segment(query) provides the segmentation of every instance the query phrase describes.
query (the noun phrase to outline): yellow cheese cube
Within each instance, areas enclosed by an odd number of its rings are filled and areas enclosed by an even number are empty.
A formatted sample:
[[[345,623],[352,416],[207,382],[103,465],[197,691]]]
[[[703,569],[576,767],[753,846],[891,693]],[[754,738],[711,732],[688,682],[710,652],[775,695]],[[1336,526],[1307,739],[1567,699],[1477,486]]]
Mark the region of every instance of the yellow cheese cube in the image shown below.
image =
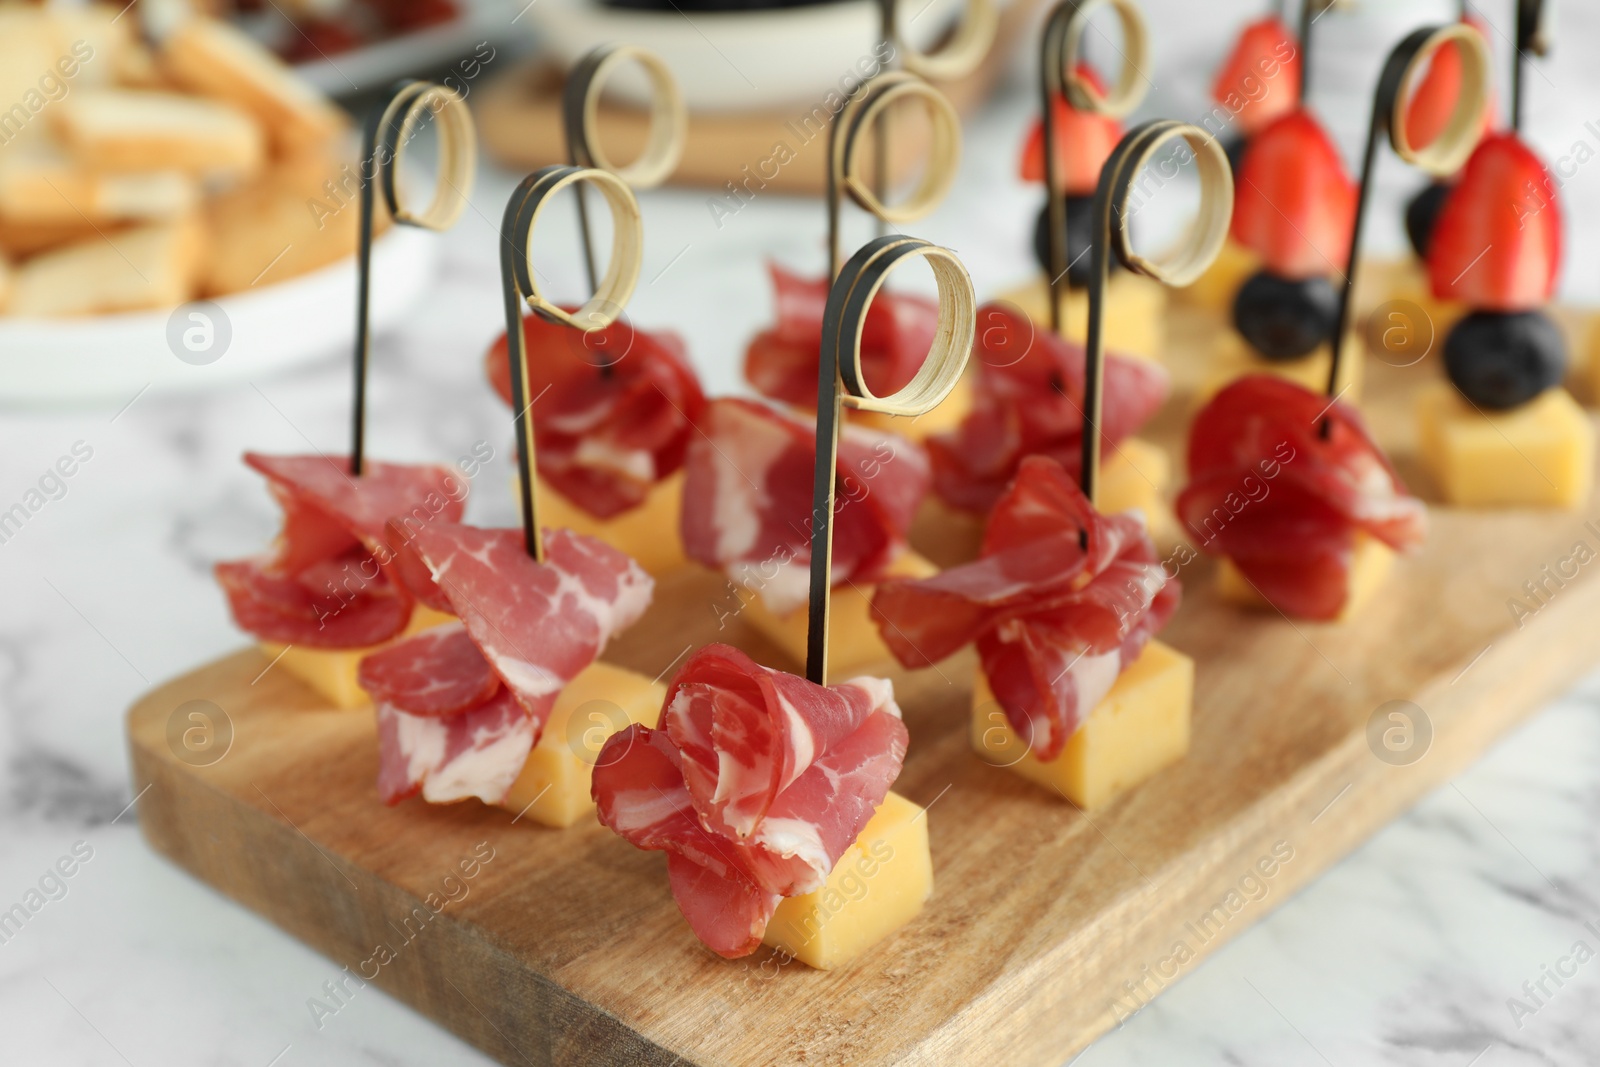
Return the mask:
[[[259,642],[260,649],[274,664],[302,681],[339,709],[353,709],[367,706],[371,701],[356,680],[361,659],[393,642],[354,649],[321,649],[267,642]],[[408,627],[395,641],[455,619],[453,615],[436,611],[422,604],[416,604]]]
[[[1151,641],[1134,663],[1125,668],[1108,694],[1092,711],[1055,759],[1045,763],[1036,758],[1013,728],[991,690],[981,666],[976,671],[971,724],[971,745],[984,760],[1058,792],[1085,811],[1098,808],[1182,758],[1188,752],[1193,694],[1194,663],[1190,658],[1159,642]]]
[[[1459,301],[1443,300],[1434,297],[1425,267],[1419,260],[1411,259],[1401,263],[1391,264],[1383,274],[1373,270],[1374,280],[1384,284],[1383,290],[1372,294],[1371,299],[1378,306],[1395,301],[1401,301],[1415,305],[1431,323],[1435,350],[1442,350],[1443,340],[1450,330],[1467,312],[1466,306]]]
[[[1579,507],[1589,498],[1594,476],[1594,424],[1565,389],[1557,387],[1510,411],[1478,410],[1447,382],[1432,382],[1418,396],[1419,445],[1422,459],[1447,502],[1466,507]]]
[[[1357,534],[1349,576],[1349,586],[1345,603],[1334,622],[1347,622],[1371,599],[1391,570],[1395,557],[1394,551],[1382,541],[1361,532]],[[1258,590],[1230,561],[1224,560],[1219,565],[1217,576],[1217,591],[1222,598],[1245,607],[1273,609],[1273,605]]]
[[[541,526],[570,529],[599,539],[629,555],[648,573],[657,577],[686,564],[679,526],[684,477],[681,470],[656,483],[639,506],[607,519],[597,518],[575,505],[537,476],[539,520]]]
[[[1165,346],[1166,288],[1153,280],[1125,272],[1112,275],[1107,285],[1104,342],[1107,350],[1123,355],[1158,359]],[[1014,306],[1041,329],[1048,328],[1050,291],[1042,274],[1028,285],[1001,295],[997,300]],[[1063,336],[1082,343],[1087,335],[1088,302],[1087,289],[1073,289],[1068,292],[1063,310]]]
[[[1204,403],[1231,382],[1250,374],[1271,374],[1293,381],[1315,392],[1325,392],[1331,359],[1331,345],[1326,343],[1307,356],[1293,360],[1270,360],[1262,357],[1235,331],[1228,329],[1218,335],[1206,376],[1196,396],[1198,403]],[[1341,400],[1352,403],[1360,398],[1365,351],[1359,335],[1347,334],[1341,359],[1340,380]]]
[[[863,425],[894,433],[915,441],[921,441],[932,435],[956,430],[973,408],[973,374],[969,372],[960,379],[947,397],[931,411],[915,418],[849,409],[847,418]]]
[[[768,926],[762,942],[814,968],[829,970],[845,965],[913,919],[933,892],[933,878],[925,809],[890,791],[859,836],[839,860],[823,887],[814,892],[782,900]]]
[[[1166,452],[1157,446],[1137,438],[1129,438],[1103,455],[1100,475],[1096,489],[1096,505],[1099,511],[1108,515],[1134,510],[1140,511],[1153,535],[1167,528],[1172,520],[1164,495],[1171,478],[1171,462]]]
[[[829,619],[828,661],[830,674],[836,678],[848,677],[870,666],[882,664],[893,659],[871,615],[870,602],[875,586],[843,584],[832,589]],[[802,607],[781,616],[772,612],[754,590],[740,590],[742,618],[776,645],[797,664],[805,663],[808,631],[808,611]],[[938,567],[916,553],[906,550],[888,567],[888,575],[895,577],[928,577],[938,572]]]
[[[559,695],[538,742],[534,746],[521,772],[500,806],[543,825],[565,829],[585,817],[593,818],[595,806],[591,798],[592,769],[606,738],[634,723],[655,727],[666,695],[666,686],[631,670],[598,661],[583,670]]]
[[[1230,239],[1225,244],[1207,271],[1191,285],[1178,291],[1180,298],[1188,303],[1230,313],[1238,291],[1245,281],[1260,269],[1260,259],[1255,253]]]

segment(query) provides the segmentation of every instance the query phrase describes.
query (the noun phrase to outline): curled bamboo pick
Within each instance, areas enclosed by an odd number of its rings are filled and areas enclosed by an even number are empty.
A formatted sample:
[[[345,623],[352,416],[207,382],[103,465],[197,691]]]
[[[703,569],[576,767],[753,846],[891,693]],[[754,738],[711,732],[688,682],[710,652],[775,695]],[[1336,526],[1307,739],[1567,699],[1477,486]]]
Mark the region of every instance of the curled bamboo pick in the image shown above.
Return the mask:
[[[609,171],[634,189],[652,188],[666,181],[676,168],[684,150],[687,134],[687,111],[678,82],[665,62],[652,51],[633,45],[602,45],[590,51],[570,70],[563,88],[562,116],[571,165]],[[631,164],[616,166],[602,151],[598,131],[599,105],[606,79],[619,67],[628,62],[636,63],[651,82],[649,131],[644,149]],[[580,233],[591,292],[599,285],[584,188],[580,183],[576,189]]]
[[[617,320],[636,288],[642,260],[642,227],[637,202],[628,184],[608,170],[555,164],[530,174],[520,183],[507,204],[501,228],[501,269],[515,428],[517,437],[521,512],[527,552],[538,561],[544,562],[544,547],[537,520],[535,432],[527,386],[529,376],[526,346],[522,328],[523,303],[542,318],[583,330],[602,330]],[[565,310],[542,295],[531,260],[531,237],[540,213],[559,191],[585,183],[594,185],[606,201],[613,219],[613,241],[607,269],[588,301],[574,313]]]
[[[476,130],[464,99],[454,90],[435,83],[410,79],[397,82],[381,105],[369,117],[364,130],[362,162],[367,171],[361,184],[357,260],[358,279],[352,419],[351,474],[363,474],[367,370],[370,354],[370,305],[372,248],[376,197],[379,190],[394,222],[440,232],[451,227],[465,210],[476,173]],[[412,210],[401,195],[398,178],[404,153],[425,114],[439,119],[439,180],[429,204],[419,213]]]
[[[1141,103],[1148,85],[1142,69],[1148,61],[1148,33],[1142,15],[1133,0],[1061,0],[1046,17],[1040,45],[1040,98],[1046,190],[1051,329],[1059,333],[1062,328],[1062,309],[1068,290],[1065,238],[1065,195],[1057,165],[1056,131],[1053,116],[1055,96],[1064,96],[1075,109],[1116,118],[1127,115]],[[1102,96],[1075,74],[1082,56],[1083,36],[1095,11],[1107,7],[1118,16],[1124,38],[1123,65],[1109,94]]]
[[[872,79],[849,101],[833,125],[828,144],[828,172],[825,197],[828,216],[829,280],[839,274],[842,197],[847,194],[857,205],[884,222],[910,222],[928,215],[946,196],[958,170],[961,148],[960,122],[952,105],[942,93],[918,76],[904,71],[891,71]],[[862,131],[869,128],[899,100],[919,99],[927,109],[932,129],[930,156],[918,184],[904,201],[891,205],[859,175],[859,143]]]
[[[1484,111],[1489,101],[1489,53],[1483,36],[1472,26],[1460,22],[1419,28],[1398,43],[1388,56],[1376,87],[1363,158],[1357,202],[1335,327],[1326,393],[1336,399],[1359,262],[1361,232],[1368,204],[1380,138],[1386,136],[1398,157],[1438,178],[1453,173],[1463,165],[1478,143]],[[1423,75],[1436,51],[1452,41],[1462,57],[1462,89],[1446,127],[1427,145],[1417,146],[1410,143],[1406,123],[1406,104],[1415,81]],[[1324,434],[1332,424],[1324,420]]]
[[[975,70],[992,47],[998,30],[999,11],[993,0],[966,0],[954,33],[934,52],[922,52],[913,45],[897,24],[896,0],[883,0],[884,40],[893,44],[905,70],[931,80],[951,80],[963,77]]]
[[[1094,503],[1100,462],[1104,353],[1104,303],[1112,256],[1120,260],[1127,269],[1177,288],[1191,283],[1211,265],[1226,241],[1232,216],[1234,193],[1232,173],[1224,150],[1214,136],[1197,126],[1172,120],[1155,120],[1138,126],[1124,136],[1102,169],[1094,198],[1085,372],[1084,431],[1082,438],[1080,485],[1087,498]],[[1200,184],[1199,214],[1187,242],[1158,260],[1147,257],[1132,248],[1130,200],[1139,173],[1161,147],[1177,139],[1185,140],[1197,159]]]
[[[960,380],[970,355],[975,332],[976,300],[972,282],[964,266],[952,251],[916,238],[893,234],[869,241],[846,264],[832,284],[824,312],[820,359],[813,496],[806,677],[817,684],[827,684],[827,650],[832,581],[832,533],[839,438],[844,407],[901,416],[923,415],[943,400]],[[891,270],[915,256],[926,260],[934,274],[938,290],[938,323],[931,349],[911,381],[891,396],[877,397],[865,383],[861,366],[861,336],[869,306]]]

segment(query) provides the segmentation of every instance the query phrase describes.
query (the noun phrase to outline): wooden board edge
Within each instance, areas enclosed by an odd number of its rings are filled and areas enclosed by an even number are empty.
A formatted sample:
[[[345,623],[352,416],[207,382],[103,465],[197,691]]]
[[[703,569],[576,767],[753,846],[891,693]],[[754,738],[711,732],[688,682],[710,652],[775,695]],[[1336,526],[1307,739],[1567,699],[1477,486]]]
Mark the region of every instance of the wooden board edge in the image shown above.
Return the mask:
[[[617,1017],[585,1001],[517,961],[480,928],[442,911],[434,913],[421,898],[385,883],[325,852],[286,820],[214,788],[175,757],[146,746],[134,725],[176,685],[170,682],[149,693],[127,712],[127,735],[141,831],[151,848],[190,874],[328,958],[330,979],[348,981],[347,972],[361,977],[502,1063],[588,1067],[695,1067],[695,1061],[652,1042]],[[531,1005],[542,1026],[528,1028],[525,1013],[504,1010],[511,1003]],[[377,913],[384,916],[389,929],[370,928],[362,920]],[[492,961],[486,970],[460,965],[466,957]],[[309,1015],[311,998],[328,999],[321,988],[306,989]],[[468,940],[479,942],[470,955],[457,950]],[[389,960],[376,953],[380,944],[391,950]],[[223,837],[219,828],[247,827]]]
[[[898,1060],[895,1067],[924,1067],[1002,1057],[1002,1062],[1056,1062],[1073,1056],[1129,1018],[1216,950],[1283,904],[1428,794],[1480,758],[1492,742],[1566,692],[1596,665],[1594,650],[1558,637],[1584,633],[1585,622],[1600,614],[1600,580],[1569,588],[1571,595],[1547,604],[1536,620],[1493,643],[1464,671],[1438,675],[1418,693],[1394,695],[1423,707],[1433,726],[1431,749],[1413,765],[1399,767],[1381,762],[1369,748],[1365,733],[1353,733],[1278,789],[1275,802],[1263,799],[1213,837],[1209,847],[1183,852],[1102,913],[1100,923],[1135,932],[1123,942],[1136,944],[1151,970],[1110,973],[1095,948],[1096,931],[1085,930],[1050,949],[956,1013]],[[1175,914],[1174,902],[1189,899],[1221,902],[1279,841],[1291,845],[1296,858],[1280,866],[1263,900],[1250,902],[1202,944],[1186,924],[1197,916]],[[1163,980],[1161,965],[1181,939],[1194,953]],[[1337,776],[1349,779],[1348,790],[1312,793],[1311,785]],[[1104,1002],[1089,1003],[1080,993],[1086,985],[1108,989]]]

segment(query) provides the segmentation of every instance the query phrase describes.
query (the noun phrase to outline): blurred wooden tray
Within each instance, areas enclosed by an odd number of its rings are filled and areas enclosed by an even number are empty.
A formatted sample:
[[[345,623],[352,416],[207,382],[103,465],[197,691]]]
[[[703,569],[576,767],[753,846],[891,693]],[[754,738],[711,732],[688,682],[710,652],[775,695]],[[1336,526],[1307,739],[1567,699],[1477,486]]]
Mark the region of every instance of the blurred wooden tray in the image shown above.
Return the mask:
[[[775,144],[786,143],[795,155],[766,180],[766,188],[783,193],[816,194],[824,190],[827,140],[800,125],[808,106],[799,104],[784,111],[691,113],[685,153],[671,184],[724,189],[727,182],[742,184],[746,165],[755,174],[760,164],[773,158]],[[473,101],[480,135],[488,155],[505,166],[527,170],[568,161],[560,114],[561,73],[544,61],[533,61],[492,80]],[[985,62],[965,78],[936,83],[959,111],[969,113],[982,104],[1005,71],[1040,0],[1014,0],[1003,9],[996,43]],[[645,110],[603,102],[599,124],[603,148],[612,159],[632,159],[643,146],[648,125]],[[910,175],[926,148],[926,130],[920,125],[908,125],[904,134],[891,142],[890,174],[894,182]]]
[[[159,687],[129,712],[128,729],[142,828],[151,845],[201,878],[508,1064],[883,1065],[994,1063],[1055,1067],[1137,1007],[1160,990],[1475,758],[1504,731],[1563,691],[1600,659],[1600,570],[1585,568],[1519,628],[1506,603],[1581,541],[1600,546],[1600,508],[1581,513],[1435,511],[1428,544],[1398,565],[1380,596],[1349,626],[1293,624],[1275,615],[1245,613],[1216,599],[1207,561],[1184,568],[1185,604],[1162,638],[1198,661],[1191,755],[1092,817],[974,757],[967,744],[971,656],[913,674],[891,670],[913,740],[897,790],[927,808],[937,889],[922,916],[850,967],[825,974],[762,952],[744,961],[721,961],[697,944],[669,896],[663,856],[638,852],[596,824],[552,832],[479,805],[385,807],[377,800],[375,727],[371,713],[335,711],[251,649]],[[777,656],[735,618],[718,630],[728,595],[723,580],[689,570],[662,581],[653,610],[606,657],[652,675],[669,670],[690,648],[718,639]],[[1409,477],[1416,477],[1409,402],[1430,368],[1398,369],[1370,362],[1367,414]],[[210,700],[232,721],[231,749],[214,765],[196,768],[180,758],[185,701]],[[1397,700],[1408,701],[1419,759],[1394,766],[1369,739]],[[1187,416],[1183,398],[1171,404],[1150,436],[1174,449]],[[459,866],[493,849],[459,898],[433,911]],[[1195,318],[1173,322],[1173,337],[1205,340],[1209,331]]]

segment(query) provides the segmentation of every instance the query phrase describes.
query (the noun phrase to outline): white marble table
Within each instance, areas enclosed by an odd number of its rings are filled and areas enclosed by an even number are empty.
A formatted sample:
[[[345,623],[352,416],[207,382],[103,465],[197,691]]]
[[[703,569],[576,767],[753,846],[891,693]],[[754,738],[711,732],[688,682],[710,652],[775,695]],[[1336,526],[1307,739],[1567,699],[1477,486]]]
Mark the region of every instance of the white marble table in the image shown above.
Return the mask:
[[[488,1062],[468,1046],[370,986],[317,1026],[307,1003],[340,968],[156,857],[138,837],[121,729],[122,710],[150,685],[240,645],[208,572],[212,560],[253,552],[272,532],[276,515],[259,480],[237,462],[240,451],[345,450],[349,376],[343,355],[301,373],[189,399],[140,394],[120,410],[0,414],[0,511],[17,501],[78,441],[93,454],[0,551],[0,912],[42,885],[50,900],[0,946],[0,1061],[8,1064],[405,1065]],[[1412,1065],[1451,1067],[1595,1063],[1600,1036],[1600,962],[1570,958],[1577,943],[1600,950],[1600,676],[1592,677],[1291,900],[1266,899],[1273,911],[1079,1058],[1079,1064]],[[508,524],[506,412],[483,385],[479,356],[500,325],[493,228],[513,176],[490,171],[447,247],[439,291],[399,336],[380,339],[374,362],[370,450],[387,458],[453,458],[488,440],[499,453],[470,507],[475,521]],[[639,323],[680,328],[713,390],[733,390],[741,342],[769,312],[763,257],[811,269],[820,266],[820,208],[765,196],[717,229],[702,193],[668,192],[647,197],[648,257],[632,314]],[[1022,277],[1036,195],[1012,177],[1028,103],[1017,85],[971,128],[957,205],[911,231],[957,248],[983,291]],[[1532,134],[1552,159],[1568,151],[1600,109],[1594,65],[1600,14],[1568,3],[1559,56],[1533,82]],[[1168,32],[1174,15],[1200,6],[1152,2],[1163,71],[1149,110],[1182,113],[1245,4],[1217,5],[1181,35]],[[1348,152],[1354,150],[1358,93],[1379,60],[1374,26],[1327,24],[1327,106]],[[1569,294],[1597,293],[1595,258],[1580,238],[1595,231],[1599,168],[1581,169],[1565,190],[1572,207]],[[1394,192],[1416,180],[1390,171],[1374,224],[1375,244],[1396,243]],[[1404,2],[1378,21],[1403,22],[1450,5]],[[556,291],[576,293],[575,261],[548,268]],[[1576,970],[1558,986],[1544,968]],[[551,250],[569,249],[559,221]],[[69,878],[49,874],[65,856]]]

